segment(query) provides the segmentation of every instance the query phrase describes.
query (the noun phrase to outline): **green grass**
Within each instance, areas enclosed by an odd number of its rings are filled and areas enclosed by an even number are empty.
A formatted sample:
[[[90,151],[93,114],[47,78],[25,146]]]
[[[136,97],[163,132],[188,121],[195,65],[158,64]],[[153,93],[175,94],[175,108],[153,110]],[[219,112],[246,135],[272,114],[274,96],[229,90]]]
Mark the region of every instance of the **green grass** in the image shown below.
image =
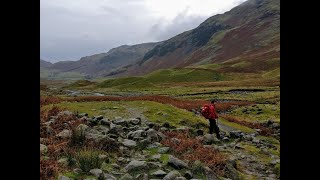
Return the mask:
[[[236,123],[230,122],[226,120],[225,119],[220,117],[218,123],[220,123],[225,126],[227,126],[233,128],[237,130],[239,130],[246,133],[252,133],[256,131],[250,128]]]
[[[126,118],[136,118],[131,116],[130,111],[128,111],[128,108],[135,108],[135,110],[140,112],[149,120],[153,122],[161,123],[168,122],[172,125],[177,127],[185,125],[194,125],[198,123],[207,124],[206,120],[202,117],[194,115],[195,114],[186,110],[177,108],[173,106],[149,101],[107,101],[103,102],[63,102],[56,105],[62,108],[65,108],[73,112],[86,113],[91,117],[92,116],[103,115],[104,117],[112,119],[118,116]],[[44,107],[45,108],[52,108],[52,104]]]
[[[257,104],[255,107],[251,106],[241,107],[236,109],[231,112],[231,115],[235,116],[247,121],[251,121],[262,122],[270,120],[270,119],[275,121],[276,122],[280,122],[280,104]]]

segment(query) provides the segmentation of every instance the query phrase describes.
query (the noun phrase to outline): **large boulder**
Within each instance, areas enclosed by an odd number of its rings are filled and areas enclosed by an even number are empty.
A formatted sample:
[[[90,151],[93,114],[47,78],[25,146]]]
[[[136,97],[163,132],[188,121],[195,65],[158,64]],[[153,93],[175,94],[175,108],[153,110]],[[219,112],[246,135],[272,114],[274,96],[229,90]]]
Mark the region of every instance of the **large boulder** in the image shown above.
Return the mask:
[[[119,180],[133,180],[134,178],[129,174],[127,173],[123,175]]]
[[[169,157],[168,164],[175,168],[175,169],[179,169],[188,168],[188,167],[187,163],[171,155],[169,155]]]
[[[236,138],[241,138],[241,133],[243,132],[239,131],[230,131],[230,137],[233,138],[238,139]]]
[[[118,120],[114,120],[113,123],[117,125],[123,126],[124,127],[128,127],[128,122],[126,120],[120,119],[116,119]]]
[[[133,118],[135,119],[130,119],[129,122],[130,124],[135,125],[140,125],[141,123],[141,118]]]

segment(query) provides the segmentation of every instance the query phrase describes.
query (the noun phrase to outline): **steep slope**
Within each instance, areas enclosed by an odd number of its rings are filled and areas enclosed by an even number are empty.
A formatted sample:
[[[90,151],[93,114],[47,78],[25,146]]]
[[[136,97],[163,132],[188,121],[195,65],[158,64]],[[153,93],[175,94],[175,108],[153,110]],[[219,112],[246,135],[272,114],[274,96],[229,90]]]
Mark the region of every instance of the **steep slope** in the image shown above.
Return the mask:
[[[160,43],[145,43],[136,45],[128,46],[130,45],[125,45],[112,49],[106,53],[96,54],[97,55],[87,56],[82,58],[78,61],[65,61],[56,63],[49,67],[51,70],[55,70],[59,72],[75,72],[79,73],[84,74],[88,77],[96,77],[105,76],[114,70],[120,67],[126,66],[134,62],[138,59],[143,57],[146,52],[150,50],[154,47]]]
[[[118,73],[117,76],[142,75],[160,69],[176,67],[184,67],[192,65],[197,65],[213,63],[219,63],[229,61],[235,61],[230,64],[235,64],[245,60],[250,62],[251,66],[246,71],[268,70],[271,68],[279,67],[279,62],[272,65],[265,65],[267,60],[280,58],[280,0],[249,0],[225,13],[211,17],[194,29],[183,33],[163,42],[148,52],[138,63],[127,68],[125,72]],[[227,72],[237,68],[226,68]]]

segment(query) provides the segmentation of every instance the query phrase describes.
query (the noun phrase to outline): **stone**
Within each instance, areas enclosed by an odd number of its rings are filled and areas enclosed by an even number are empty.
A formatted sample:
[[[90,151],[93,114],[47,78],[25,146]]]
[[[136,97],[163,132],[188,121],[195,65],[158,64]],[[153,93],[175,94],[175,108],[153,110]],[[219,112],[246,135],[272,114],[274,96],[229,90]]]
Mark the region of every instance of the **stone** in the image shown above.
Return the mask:
[[[158,168],[161,166],[159,163],[153,162],[147,162],[147,165],[149,169],[153,169]]]
[[[261,142],[260,141],[259,139],[255,137],[256,138],[253,138],[252,142],[257,144]]]
[[[120,119],[118,120],[114,120],[113,123],[117,125],[124,126],[122,127],[127,127],[128,126],[128,122],[126,120]]]
[[[134,180],[134,178],[129,174],[127,173],[123,175],[119,180]]]
[[[98,178],[103,177],[103,171],[100,169],[91,169],[89,172],[90,174]]]
[[[166,175],[168,174],[162,170],[158,170],[150,174],[153,176],[162,178]]]
[[[176,169],[179,169],[188,168],[187,162],[186,164],[184,161],[183,161],[171,155],[169,155],[168,165],[170,165]]]
[[[140,180],[149,180],[148,175],[149,174],[144,173],[142,174],[138,174],[135,178],[135,179]]]
[[[136,119],[131,119],[130,118],[129,123],[133,125],[137,125],[141,124],[141,118],[134,118]]]
[[[199,136],[203,136],[204,133],[202,129],[197,129],[199,130],[196,130],[197,135]]]
[[[104,160],[104,161],[107,160],[108,156],[104,154],[100,154],[99,157],[99,159]]]
[[[69,163],[67,158],[60,158],[57,162],[61,165],[66,167],[66,165],[67,167]]]
[[[176,177],[175,180],[188,180],[184,177]]]
[[[238,139],[236,138],[241,138],[241,131],[230,131],[229,134],[230,132],[230,137],[233,138]]]
[[[146,147],[148,149],[157,148],[161,146],[161,144],[157,142],[150,144]]]
[[[68,116],[73,115],[73,112],[67,111],[62,111],[57,114],[58,118],[60,116]]]
[[[168,122],[164,122],[166,123],[163,123],[162,127],[169,128],[170,128],[170,124]]]
[[[117,180],[117,178],[110,174],[105,173],[104,175],[103,175],[105,180]]]
[[[76,129],[78,132],[86,132],[89,128],[87,125],[83,124],[79,124]]]
[[[58,180],[73,180],[71,178],[64,176],[60,175],[58,178]]]
[[[229,140],[229,138],[227,137],[225,137],[221,140],[228,142]]]
[[[145,132],[147,133],[147,138],[150,139],[151,142],[159,142],[160,140],[160,139],[157,134],[157,133],[158,132],[153,129],[149,129]]]
[[[140,161],[134,160],[130,162],[125,168],[125,170],[129,172],[132,171],[136,170],[147,169],[147,166],[146,161]]]
[[[155,160],[159,160],[161,158],[161,154],[155,154],[157,155],[153,155],[151,158]]]
[[[88,117],[88,113],[81,113],[77,116],[80,118],[84,117]]]
[[[136,141],[131,140],[127,139],[124,139],[124,141],[122,143],[124,146],[132,148],[137,146],[137,145]]]
[[[165,180],[173,180],[181,175],[180,174],[178,171],[175,170],[170,172],[162,179]]]
[[[276,123],[273,123],[271,127],[275,129],[276,129],[280,128],[280,124]]]
[[[108,119],[105,118],[101,120],[100,123],[101,125],[110,126],[111,121]]]
[[[203,139],[203,143],[207,145],[211,145],[210,144],[221,142],[212,134],[207,134],[205,135],[204,135]]]
[[[134,131],[130,131],[127,135],[127,138],[130,139],[137,138],[146,137],[147,135],[147,133],[143,130],[138,130]]]
[[[64,129],[64,130],[57,134],[56,137],[63,138],[61,139],[66,139],[71,137],[72,133],[70,130]]]
[[[170,149],[169,147],[162,147],[158,149],[158,153],[163,154],[167,153]]]
[[[94,119],[98,121],[102,120],[103,118],[103,116],[101,115],[97,115],[99,116],[95,116]]]
[[[47,153],[48,149],[48,147],[46,145],[42,144],[40,144],[40,153],[43,154]]]
[[[193,173],[189,170],[185,172],[184,177],[188,179],[192,179],[193,177]]]

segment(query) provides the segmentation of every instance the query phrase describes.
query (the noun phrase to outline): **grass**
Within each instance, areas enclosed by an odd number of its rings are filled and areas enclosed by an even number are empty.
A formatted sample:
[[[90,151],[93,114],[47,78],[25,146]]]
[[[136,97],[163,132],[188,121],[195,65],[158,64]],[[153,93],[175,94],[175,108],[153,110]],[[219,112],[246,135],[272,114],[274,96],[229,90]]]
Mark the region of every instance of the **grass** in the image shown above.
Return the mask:
[[[101,152],[91,149],[84,149],[77,152],[75,157],[77,161],[77,163],[80,169],[85,172],[89,172],[92,169],[99,168],[97,169],[101,168],[101,166],[103,162],[99,157],[99,156],[101,153]]]
[[[246,133],[252,133],[256,131],[248,127],[232,122],[230,122],[221,117],[220,116],[218,123],[220,123],[225,126],[227,126],[233,128],[237,130],[239,130]]]
[[[280,104],[257,104],[253,106],[251,106],[241,107],[236,109],[231,112],[231,115],[234,116],[238,117],[246,121],[262,122],[270,120],[272,120],[276,122],[280,122]]]
[[[173,106],[149,101],[106,101],[102,102],[62,102],[56,105],[60,108],[64,108],[73,111],[77,111],[80,113],[88,113],[89,116],[93,116],[102,115],[105,117],[112,119],[118,116],[126,118],[129,118],[130,113],[127,109],[133,107],[139,111],[149,120],[155,122],[162,123],[167,121],[171,125],[175,126],[179,126],[186,125],[186,123],[191,126],[200,123],[205,124],[207,123],[205,119],[199,116],[194,115],[193,113]]]

